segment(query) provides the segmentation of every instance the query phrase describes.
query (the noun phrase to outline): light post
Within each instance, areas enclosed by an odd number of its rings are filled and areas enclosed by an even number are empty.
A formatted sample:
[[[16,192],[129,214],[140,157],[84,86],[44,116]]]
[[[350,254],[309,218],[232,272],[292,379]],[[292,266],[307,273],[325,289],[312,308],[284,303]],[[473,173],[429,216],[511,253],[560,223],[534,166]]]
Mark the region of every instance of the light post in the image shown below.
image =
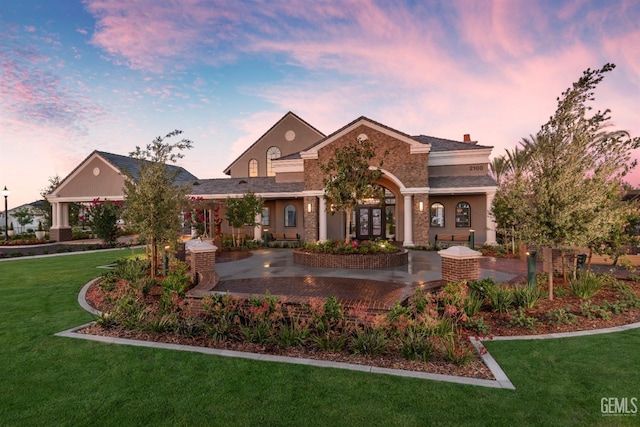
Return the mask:
[[[527,257],[527,272],[528,286],[535,290],[536,286],[536,256],[537,250],[531,250],[526,253]]]
[[[2,191],[2,195],[4,196],[5,204],[5,221],[4,238],[5,242],[8,241],[8,201],[9,191],[5,185],[4,189]]]

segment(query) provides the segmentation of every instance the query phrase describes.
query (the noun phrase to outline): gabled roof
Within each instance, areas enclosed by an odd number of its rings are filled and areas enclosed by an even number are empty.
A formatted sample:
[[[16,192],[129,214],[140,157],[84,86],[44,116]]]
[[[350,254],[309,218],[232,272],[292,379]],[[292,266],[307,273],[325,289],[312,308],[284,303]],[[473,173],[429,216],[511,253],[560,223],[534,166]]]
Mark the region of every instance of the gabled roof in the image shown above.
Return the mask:
[[[281,195],[293,193],[301,193],[304,189],[304,182],[285,182],[279,183],[275,181],[275,177],[252,177],[250,178],[224,178],[200,180],[193,184],[191,194],[195,196],[201,196],[205,195],[223,197],[245,194],[251,192],[261,195],[270,194],[277,194]]]
[[[363,116],[361,116],[331,134],[305,150],[301,151],[300,154],[303,159],[310,159],[317,158],[318,150],[328,145],[345,134],[359,126],[363,125],[384,133],[391,135],[395,138],[405,142],[411,146],[411,152],[430,152],[430,145],[414,139],[406,133],[402,132]]]
[[[275,128],[288,117],[293,117],[320,135],[324,136],[325,134],[317,129],[294,113],[289,110],[285,115],[272,126],[265,132],[227,167],[224,171],[224,174],[230,175],[232,167],[248,152],[256,145]]]
[[[458,150],[468,150],[492,148],[494,147],[478,145],[472,143],[459,141],[423,135],[418,136],[413,136],[412,138],[417,141],[421,143],[431,145],[431,152],[449,151]]]
[[[133,178],[135,180],[139,179],[139,171],[141,162],[145,163],[147,161],[143,161],[129,157],[101,151],[94,151],[105,160],[120,171],[127,171]],[[176,183],[191,183],[199,179],[182,167],[174,165],[167,164],[166,167],[168,171],[176,174]]]

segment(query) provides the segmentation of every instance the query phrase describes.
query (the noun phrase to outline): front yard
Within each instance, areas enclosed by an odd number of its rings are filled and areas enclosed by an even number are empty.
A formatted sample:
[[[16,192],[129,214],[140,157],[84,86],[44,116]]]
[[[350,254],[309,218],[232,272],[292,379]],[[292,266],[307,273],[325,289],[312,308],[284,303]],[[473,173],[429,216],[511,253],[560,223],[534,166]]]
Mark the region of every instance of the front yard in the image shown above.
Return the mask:
[[[638,415],[612,417],[602,413],[602,398],[638,398],[640,330],[578,338],[508,342],[487,342],[486,346],[518,389],[510,391],[357,372],[218,357],[192,353],[86,342],[55,337],[57,332],[94,319],[77,305],[77,294],[85,282],[101,273],[96,267],[114,262],[121,252],[100,252],[53,258],[0,261],[0,299],[3,303],[0,328],[2,339],[0,373],[0,418],[5,425],[308,425],[608,425],[638,425]]]

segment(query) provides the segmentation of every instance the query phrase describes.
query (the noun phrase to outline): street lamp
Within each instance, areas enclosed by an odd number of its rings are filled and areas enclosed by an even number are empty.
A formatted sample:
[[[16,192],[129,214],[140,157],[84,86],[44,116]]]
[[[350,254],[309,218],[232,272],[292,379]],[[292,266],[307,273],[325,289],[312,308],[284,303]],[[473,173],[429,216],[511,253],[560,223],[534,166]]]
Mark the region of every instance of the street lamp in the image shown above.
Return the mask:
[[[2,191],[2,195],[4,196],[5,204],[5,221],[4,238],[5,242],[8,241],[8,204],[7,200],[9,195],[9,191],[5,185],[4,189]]]

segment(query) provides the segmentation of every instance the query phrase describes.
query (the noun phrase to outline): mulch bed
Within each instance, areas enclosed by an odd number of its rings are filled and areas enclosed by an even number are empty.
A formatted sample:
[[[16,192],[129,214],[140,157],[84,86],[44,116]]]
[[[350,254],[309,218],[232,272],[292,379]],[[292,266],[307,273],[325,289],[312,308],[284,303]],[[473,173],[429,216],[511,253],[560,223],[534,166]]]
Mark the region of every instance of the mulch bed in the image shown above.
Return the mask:
[[[461,367],[444,360],[436,360],[427,362],[407,360],[403,358],[389,355],[370,356],[350,354],[346,352],[327,352],[305,347],[282,348],[276,345],[262,345],[248,342],[216,341],[206,337],[193,338],[170,333],[153,333],[133,331],[117,327],[106,329],[93,325],[77,332],[88,334],[140,340],[223,349],[228,350],[339,362],[388,368],[482,379],[494,379],[491,372],[482,361],[479,355],[467,365]],[[565,291],[563,296],[557,296],[551,301],[546,298],[541,298],[533,309],[527,310],[527,315],[538,319],[542,323],[533,331],[524,327],[508,327],[510,315],[506,313],[496,313],[489,311],[481,311],[481,315],[490,329],[489,336],[509,336],[543,334],[599,329],[640,322],[640,309],[631,309],[620,315],[611,314],[611,320],[589,319],[580,315],[580,306],[584,301],[572,295],[568,283],[556,280],[553,287],[557,290],[561,288]],[[553,309],[567,309],[577,316],[574,323],[566,325],[550,324],[545,314]],[[603,287],[591,300],[592,304],[601,306],[605,300],[613,304],[618,298],[612,290]],[[231,252],[222,252],[222,259],[251,256],[249,252]],[[633,288],[637,295],[640,295],[640,284],[626,280]],[[96,308],[97,304],[88,297],[88,303]],[[94,289],[90,289],[86,295],[95,295]]]
[[[569,283],[555,278],[554,285],[557,294],[560,288],[562,296],[555,295],[553,301],[545,297],[540,299],[534,308],[526,310],[528,316],[538,319],[540,323],[533,331],[528,328],[519,326],[509,327],[510,314],[504,313],[496,313],[482,310],[481,314],[486,324],[490,326],[490,336],[497,336],[535,335],[600,329],[640,322],[640,309],[630,309],[620,314],[611,314],[611,320],[597,319],[590,319],[580,314],[580,305],[586,301],[572,295]],[[553,310],[568,308],[568,312],[577,316],[573,324],[551,324],[545,314]],[[602,287],[590,300],[591,304],[601,306],[605,300],[612,304],[619,298],[612,289]],[[640,295],[640,284],[628,280],[624,282],[632,287],[637,295]]]
[[[408,360],[387,355],[370,356],[349,354],[345,352],[335,352],[321,351],[305,347],[294,347],[282,348],[276,345],[265,345],[247,342],[217,341],[204,337],[198,337],[194,338],[165,333],[152,333],[133,331],[122,328],[115,328],[105,329],[95,325],[90,326],[78,331],[78,333],[174,344],[204,347],[244,352],[320,360],[411,371],[493,380],[494,378],[491,372],[479,358],[464,366],[457,366],[446,361],[436,360],[425,363],[417,360]]]

